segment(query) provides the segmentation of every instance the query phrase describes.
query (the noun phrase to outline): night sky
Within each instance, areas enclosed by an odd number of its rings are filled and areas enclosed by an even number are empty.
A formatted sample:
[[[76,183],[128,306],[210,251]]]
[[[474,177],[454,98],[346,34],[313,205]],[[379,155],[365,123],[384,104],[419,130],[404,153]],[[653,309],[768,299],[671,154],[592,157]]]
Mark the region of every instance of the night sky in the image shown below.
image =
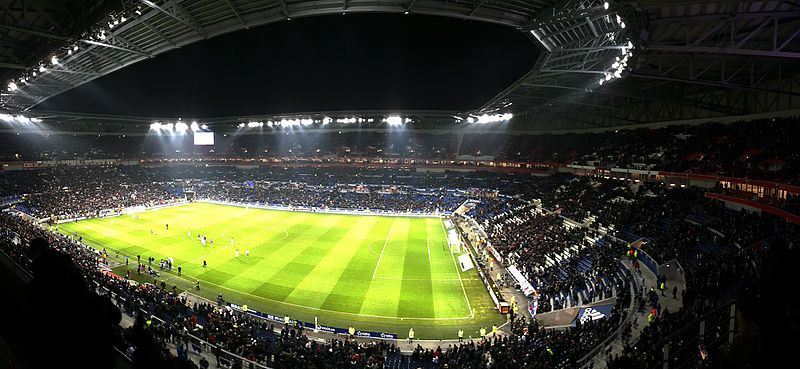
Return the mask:
[[[39,109],[123,115],[202,118],[315,111],[412,109],[467,110],[479,107],[531,69],[539,53],[537,46],[523,33],[508,27],[449,18],[413,15],[351,14],[347,15],[300,18],[212,38],[128,67],[55,97],[39,105]]]

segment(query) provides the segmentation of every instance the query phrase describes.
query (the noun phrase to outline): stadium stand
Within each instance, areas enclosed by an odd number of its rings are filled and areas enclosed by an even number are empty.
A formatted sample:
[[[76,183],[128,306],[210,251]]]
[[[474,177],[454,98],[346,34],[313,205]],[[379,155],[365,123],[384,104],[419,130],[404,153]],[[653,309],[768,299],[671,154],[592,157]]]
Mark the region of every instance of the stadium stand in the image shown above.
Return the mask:
[[[643,331],[637,347],[650,347],[650,351],[629,350],[609,361],[609,367],[638,367],[655,365],[659,358],[659,341],[697,318],[736,298],[741,288],[750,289],[759,277],[769,249],[796,243],[797,226],[764,214],[728,210],[717,201],[702,197],[702,190],[651,183],[636,186],[637,192],[602,177],[558,175],[542,178],[504,175],[505,181],[494,181],[496,174],[478,173],[449,176],[401,176],[391,170],[357,170],[320,179],[313,169],[304,173],[309,182],[262,182],[259,177],[296,178],[303,170],[213,168],[206,170],[193,166],[176,169],[110,166],[49,169],[3,173],[3,179],[31,189],[19,208],[37,217],[95,215],[101,210],[142,204],[151,205],[173,200],[178,177],[185,179],[202,196],[239,201],[370,209],[452,210],[469,197],[462,186],[478,183],[505,183],[500,188],[525,197],[484,198],[470,213],[486,230],[489,242],[504,256],[506,265],[516,265],[540,292],[542,313],[616,296],[617,307],[612,319],[560,331],[546,330],[527,318],[514,324],[510,335],[436,350],[418,347],[409,358],[400,354],[397,346],[333,340],[321,345],[308,339],[299,328],[274,327],[238,313],[205,305],[193,306],[155,285],[136,287],[97,271],[97,253],[66,237],[55,235],[18,215],[2,214],[3,251],[28,269],[32,266],[25,242],[39,236],[48,239],[54,249],[69,255],[92,282],[115,293],[131,315],[142,309],[164,321],[146,329],[141,326],[147,317],[141,313],[133,329],[114,339],[121,351],[137,352],[152,333],[159,360],[175,361],[164,352],[163,342],[182,342],[176,338],[188,332],[244,358],[274,367],[345,365],[351,360],[365,367],[385,365],[426,365],[434,367],[467,368],[479,363],[513,367],[521,363],[534,367],[571,367],[586,351],[607,337],[620,324],[629,297],[628,279],[616,258],[625,253],[625,241],[647,240],[641,248],[657,261],[678,260],[685,269],[686,287],[680,292],[684,308],[677,312],[659,311],[659,318]],[[339,190],[353,174],[380,183],[389,178],[403,193],[383,194],[381,186],[364,185],[361,192],[343,192]],[[581,222],[610,230],[606,236],[596,228],[574,227]],[[419,186],[440,188],[436,193],[421,194]],[[634,305],[645,310],[644,290]],[[458,190],[450,197],[445,189]],[[243,185],[250,178],[254,186]],[[531,200],[541,200],[541,207]],[[579,219],[573,224],[564,220]]]

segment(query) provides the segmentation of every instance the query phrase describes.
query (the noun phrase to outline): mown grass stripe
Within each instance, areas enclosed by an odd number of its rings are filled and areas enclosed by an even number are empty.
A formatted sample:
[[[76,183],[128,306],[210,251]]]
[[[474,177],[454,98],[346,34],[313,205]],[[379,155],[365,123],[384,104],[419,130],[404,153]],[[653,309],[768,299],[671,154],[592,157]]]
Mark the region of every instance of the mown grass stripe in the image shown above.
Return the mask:
[[[360,313],[365,301],[372,280],[368,270],[370,262],[376,262],[377,258],[369,249],[370,245],[385,239],[388,229],[394,220],[387,218],[378,218],[372,225],[366,233],[366,238],[360,242],[355,252],[347,262],[346,267],[339,276],[335,284],[319,307],[328,310],[337,310],[350,313]]]

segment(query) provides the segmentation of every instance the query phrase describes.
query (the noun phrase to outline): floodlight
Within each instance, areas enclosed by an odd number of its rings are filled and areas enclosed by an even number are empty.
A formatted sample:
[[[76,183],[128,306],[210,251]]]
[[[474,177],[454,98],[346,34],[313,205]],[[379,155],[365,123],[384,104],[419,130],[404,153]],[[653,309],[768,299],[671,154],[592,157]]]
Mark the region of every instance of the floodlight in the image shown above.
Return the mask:
[[[603,6],[605,10],[609,9],[610,4],[608,2],[604,2]]]
[[[394,126],[398,126],[403,124],[403,119],[399,116],[390,116],[384,119],[384,121],[389,125]]]
[[[193,121],[190,126],[191,130],[194,132],[199,131],[200,128],[197,122],[195,121]]]
[[[8,85],[8,90],[10,91],[14,91],[18,89],[18,87],[16,83],[12,81]]]

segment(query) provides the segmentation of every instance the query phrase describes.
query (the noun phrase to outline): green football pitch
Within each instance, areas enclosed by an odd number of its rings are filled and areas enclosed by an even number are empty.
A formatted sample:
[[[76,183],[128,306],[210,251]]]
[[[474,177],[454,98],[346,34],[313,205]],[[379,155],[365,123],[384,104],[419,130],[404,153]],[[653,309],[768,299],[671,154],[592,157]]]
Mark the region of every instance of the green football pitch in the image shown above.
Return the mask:
[[[153,282],[153,278],[136,273],[137,254],[145,264],[148,257],[155,257],[154,269],[161,259],[173,258],[176,272],[161,272],[158,280],[213,300],[219,292],[228,301],[267,313],[307,321],[318,319],[319,324],[345,328],[352,325],[359,330],[393,333],[405,338],[409,328],[414,328],[418,339],[454,338],[458,329],[464,329],[467,336],[477,337],[479,328],[502,324],[505,320],[496,311],[476,271],[461,272],[457,262],[458,253],[451,253],[442,219],[436,218],[400,217],[312,213],[268,210],[202,203],[184,205],[110,218],[99,218],[59,225],[59,232],[82,237],[85,244],[99,249],[106,248],[110,257],[123,264],[113,270],[123,276],[125,272],[124,257],[128,256],[132,275],[142,281]],[[209,241],[204,247],[198,239],[198,234],[205,235]],[[195,280],[200,280],[201,290],[195,290]],[[177,266],[182,266],[182,275],[176,274]]]

